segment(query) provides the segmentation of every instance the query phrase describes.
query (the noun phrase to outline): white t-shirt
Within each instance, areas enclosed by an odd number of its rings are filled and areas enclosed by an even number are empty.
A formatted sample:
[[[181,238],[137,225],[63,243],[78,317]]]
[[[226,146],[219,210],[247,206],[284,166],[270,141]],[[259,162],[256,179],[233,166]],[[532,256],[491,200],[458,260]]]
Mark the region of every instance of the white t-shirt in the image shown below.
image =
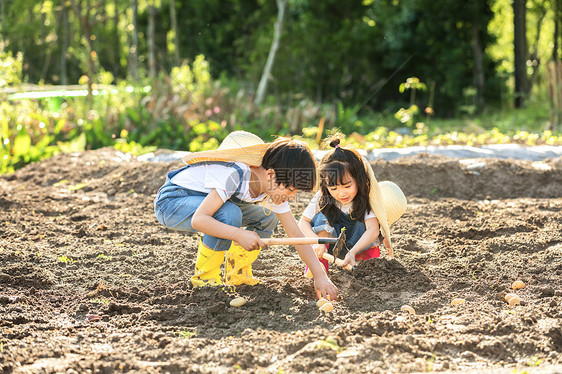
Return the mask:
[[[320,212],[320,205],[319,205],[322,194],[319,190],[312,199],[307,207],[303,212],[303,216],[311,220],[314,216]],[[342,204],[338,201],[336,201],[336,205],[342,212],[346,214],[350,214],[352,207],[352,202],[346,204]],[[376,217],[372,211],[365,214],[365,220]]]
[[[177,185],[192,190],[206,193],[210,193],[214,188],[225,203],[230,197],[234,196],[245,202],[253,203],[263,201],[267,196],[265,193],[255,198],[250,195],[249,184],[251,176],[251,171],[249,165],[239,162],[234,163],[240,167],[243,172],[242,183],[239,192],[235,195],[236,190],[240,184],[240,175],[237,169],[233,166],[229,166],[217,164],[212,164],[194,165],[176,174],[170,181]],[[285,202],[280,204],[272,204],[271,210],[276,213],[285,213],[290,211],[289,203]]]

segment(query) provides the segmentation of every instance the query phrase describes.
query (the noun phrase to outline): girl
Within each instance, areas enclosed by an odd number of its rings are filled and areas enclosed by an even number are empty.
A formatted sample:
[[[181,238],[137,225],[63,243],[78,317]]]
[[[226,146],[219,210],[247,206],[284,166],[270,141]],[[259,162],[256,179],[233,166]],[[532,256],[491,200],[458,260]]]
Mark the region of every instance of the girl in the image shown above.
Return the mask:
[[[334,135],[329,144],[335,149],[323,157],[319,166],[319,175],[320,189],[305,210],[299,222],[299,226],[306,236],[337,237],[345,229],[347,241],[337,257],[344,260],[343,265],[356,266],[356,261],[380,257],[379,243],[383,240],[391,258],[393,254],[390,242],[389,226],[403,214],[406,208],[406,200],[401,190],[392,182],[377,183],[370,165],[357,151],[340,147],[340,138]],[[321,256],[326,252],[333,254],[327,245],[314,245],[313,248],[327,271],[329,263]]]
[[[288,201],[294,198],[298,190],[310,190],[315,186],[316,162],[309,149],[302,143],[289,139],[279,139],[272,143],[265,143],[256,135],[243,131],[235,131],[227,136],[217,150],[193,153],[183,158],[186,166],[168,173],[165,184],[159,189],[155,201],[155,213],[158,221],[166,227],[190,233],[200,232],[204,234],[199,243],[194,276],[190,279],[194,287],[209,285],[222,285],[221,268],[224,261],[225,283],[232,285],[246,284],[253,285],[260,282],[252,274],[251,265],[257,258],[261,248],[265,247],[261,237],[270,237],[279,220],[290,237],[302,237],[303,234],[290,210]],[[309,245],[295,246],[300,256],[314,274],[316,292],[319,297],[337,298],[337,289],[327,277]],[[271,209],[255,204],[269,199]]]

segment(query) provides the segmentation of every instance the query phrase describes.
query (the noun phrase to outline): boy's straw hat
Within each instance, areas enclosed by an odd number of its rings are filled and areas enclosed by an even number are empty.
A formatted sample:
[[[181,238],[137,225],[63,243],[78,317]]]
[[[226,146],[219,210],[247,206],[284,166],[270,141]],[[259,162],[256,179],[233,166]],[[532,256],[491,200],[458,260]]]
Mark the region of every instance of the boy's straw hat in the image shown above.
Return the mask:
[[[373,172],[372,168],[367,159],[361,156],[369,177],[371,186],[369,197],[370,203],[372,210],[379,222],[384,239],[383,243],[390,256],[395,257],[391,245],[390,232],[390,226],[403,215],[406,210],[407,202],[404,194],[401,190],[395,183],[388,181],[378,183]]]
[[[181,158],[185,164],[191,164],[208,161],[231,161],[242,162],[252,166],[261,166],[263,157],[271,143],[264,143],[262,139],[251,133],[244,131],[234,131],[227,136],[221,143],[217,150],[204,151],[192,153]]]

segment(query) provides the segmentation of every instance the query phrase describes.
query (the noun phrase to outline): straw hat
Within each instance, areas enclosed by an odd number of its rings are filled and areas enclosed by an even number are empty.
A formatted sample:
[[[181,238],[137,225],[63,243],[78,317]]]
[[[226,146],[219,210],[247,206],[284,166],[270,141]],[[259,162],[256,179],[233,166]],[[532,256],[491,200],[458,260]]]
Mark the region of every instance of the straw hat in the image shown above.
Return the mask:
[[[231,161],[242,162],[252,166],[261,166],[263,157],[271,143],[264,143],[262,139],[255,135],[245,131],[234,131],[227,136],[221,143],[217,150],[204,151],[192,153],[181,158],[185,164],[191,164],[208,161]]]
[[[407,205],[406,197],[400,188],[394,182],[388,181],[384,181],[378,183],[381,193],[382,198],[384,203],[387,220],[389,225],[391,225],[395,222],[405,213]]]
[[[371,166],[367,159],[361,156],[369,177],[371,184],[369,199],[372,210],[379,222],[384,239],[383,242],[390,256],[395,257],[391,245],[390,232],[390,225],[400,218],[406,210],[407,202],[404,194],[401,190],[395,183],[388,181],[378,183]]]

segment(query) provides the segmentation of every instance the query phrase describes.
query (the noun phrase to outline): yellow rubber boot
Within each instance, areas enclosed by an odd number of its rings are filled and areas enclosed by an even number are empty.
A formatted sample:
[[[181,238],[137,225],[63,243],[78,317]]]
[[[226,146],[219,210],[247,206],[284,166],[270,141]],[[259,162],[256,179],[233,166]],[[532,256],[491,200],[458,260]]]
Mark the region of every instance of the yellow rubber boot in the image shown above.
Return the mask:
[[[222,285],[221,271],[220,267],[224,261],[225,255],[225,251],[215,251],[205,246],[202,240],[200,240],[198,249],[196,262],[195,275],[191,277],[191,281],[194,287],[201,287],[207,285],[213,286]]]
[[[253,277],[251,265],[257,258],[261,250],[249,251],[245,250],[242,246],[238,245],[233,242],[226,254],[225,273],[225,283],[231,285],[239,285],[244,284],[251,286],[262,282],[258,279]]]

